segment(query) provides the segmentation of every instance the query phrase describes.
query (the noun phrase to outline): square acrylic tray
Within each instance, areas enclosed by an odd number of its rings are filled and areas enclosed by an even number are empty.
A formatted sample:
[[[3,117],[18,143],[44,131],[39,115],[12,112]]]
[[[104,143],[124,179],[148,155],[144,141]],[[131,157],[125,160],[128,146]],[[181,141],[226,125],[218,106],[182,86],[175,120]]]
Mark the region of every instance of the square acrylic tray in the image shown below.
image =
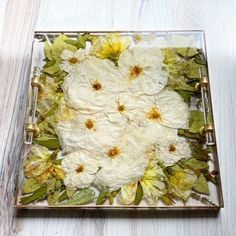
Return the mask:
[[[223,205],[216,139],[210,91],[210,81],[208,72],[204,31],[156,31],[154,32],[35,32],[32,50],[32,63],[29,83],[28,106],[25,125],[24,142],[21,153],[16,201],[16,208],[94,208],[125,209],[129,208],[156,209],[220,209]]]

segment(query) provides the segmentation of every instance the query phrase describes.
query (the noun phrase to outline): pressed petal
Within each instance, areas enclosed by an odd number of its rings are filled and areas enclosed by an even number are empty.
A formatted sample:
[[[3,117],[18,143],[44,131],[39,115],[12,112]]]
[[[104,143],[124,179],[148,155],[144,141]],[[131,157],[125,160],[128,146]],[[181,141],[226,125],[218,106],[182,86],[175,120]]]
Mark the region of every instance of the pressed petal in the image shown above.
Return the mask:
[[[162,69],[163,56],[161,50],[157,48],[151,48],[135,46],[123,52],[120,57],[119,62],[120,67],[125,79],[127,88],[130,92],[138,95],[142,94],[151,95],[156,94],[162,90],[165,86],[167,82],[168,77],[168,73]]]
[[[182,98],[177,92],[165,90],[160,93],[156,96],[156,105],[157,107],[160,111],[162,115],[162,119],[161,124],[172,128],[188,128],[188,124],[189,110],[187,103],[184,102]]]
[[[124,205],[132,204],[134,202],[136,194],[137,188],[137,183],[133,182],[135,183],[127,184],[121,187],[120,193],[118,197],[118,200],[120,204],[126,204]]]
[[[95,174],[98,170],[98,166],[96,160],[91,158],[91,157],[87,151],[79,151],[66,155],[62,161],[62,165],[64,172],[65,170],[65,175],[64,182],[66,186],[73,189],[80,188],[85,188],[89,186],[93,182],[95,178]]]

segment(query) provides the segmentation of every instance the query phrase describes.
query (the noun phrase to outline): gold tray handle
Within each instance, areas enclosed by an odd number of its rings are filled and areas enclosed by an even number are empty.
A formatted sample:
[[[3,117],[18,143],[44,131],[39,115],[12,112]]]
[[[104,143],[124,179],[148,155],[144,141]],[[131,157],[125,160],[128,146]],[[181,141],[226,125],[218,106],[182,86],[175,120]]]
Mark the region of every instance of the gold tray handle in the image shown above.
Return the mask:
[[[44,87],[43,86],[41,83],[41,81],[40,77],[36,76],[35,75],[32,79],[31,83],[32,91],[30,105],[30,114],[28,118],[28,122],[26,124],[25,129],[26,133],[25,140],[25,144],[32,144],[33,138],[33,137],[38,135],[39,131],[39,130],[36,126],[36,117],[37,103],[38,95],[39,91],[42,91]]]
[[[213,145],[215,144],[214,125],[210,122],[209,121],[209,116],[212,115],[211,111],[210,111],[209,84],[209,80],[207,76],[203,76],[204,72],[203,71],[203,67],[200,67],[199,72],[200,78],[200,82],[196,84],[195,89],[197,90],[195,91],[201,92],[202,101],[202,105],[204,117],[204,126],[200,128],[199,132],[201,135],[206,137],[206,145]]]

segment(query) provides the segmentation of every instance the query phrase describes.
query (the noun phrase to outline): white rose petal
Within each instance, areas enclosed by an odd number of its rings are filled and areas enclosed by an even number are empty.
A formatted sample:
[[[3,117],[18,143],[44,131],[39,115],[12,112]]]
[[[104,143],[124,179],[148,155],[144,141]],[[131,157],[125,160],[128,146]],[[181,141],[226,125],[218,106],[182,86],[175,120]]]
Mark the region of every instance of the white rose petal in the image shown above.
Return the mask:
[[[69,73],[76,73],[78,65],[87,55],[87,51],[84,50],[84,49],[80,49],[75,52],[73,52],[69,50],[64,50],[61,55],[62,62],[60,66],[62,70],[63,70]]]

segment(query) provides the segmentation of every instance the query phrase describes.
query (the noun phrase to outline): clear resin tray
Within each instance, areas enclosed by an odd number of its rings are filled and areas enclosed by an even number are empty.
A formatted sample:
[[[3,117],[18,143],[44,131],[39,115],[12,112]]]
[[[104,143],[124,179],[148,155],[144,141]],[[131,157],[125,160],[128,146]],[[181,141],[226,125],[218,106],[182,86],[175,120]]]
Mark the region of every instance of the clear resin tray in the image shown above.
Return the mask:
[[[204,31],[161,31],[159,32],[35,32],[32,53],[32,64],[29,82],[28,107],[26,116],[24,142],[21,154],[16,202],[16,208],[96,208],[191,209],[218,209],[223,207],[223,202],[210,91],[210,81],[208,73]]]

